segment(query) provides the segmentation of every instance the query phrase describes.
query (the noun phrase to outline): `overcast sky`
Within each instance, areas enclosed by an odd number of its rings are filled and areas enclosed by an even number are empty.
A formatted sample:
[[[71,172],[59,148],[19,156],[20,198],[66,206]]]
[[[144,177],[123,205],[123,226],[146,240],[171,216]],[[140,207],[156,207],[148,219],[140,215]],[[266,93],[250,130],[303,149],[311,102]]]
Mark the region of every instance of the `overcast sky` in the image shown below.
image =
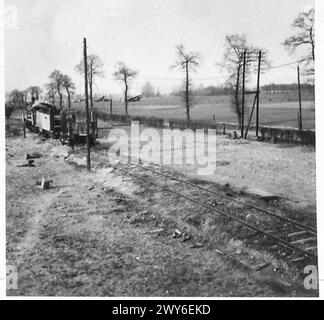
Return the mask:
[[[83,78],[75,73],[74,66],[80,61],[82,54],[82,39],[86,36],[88,44],[88,53],[98,54],[104,62],[105,78],[96,81],[95,94],[121,93],[121,87],[112,76],[116,62],[122,61],[139,71],[138,78],[132,82],[132,94],[139,93],[143,84],[148,80],[163,93],[178,86],[181,82],[182,72],[169,69],[175,60],[175,46],[182,42],[186,49],[199,52],[203,58],[201,66],[193,76],[195,85],[222,85],[224,75],[215,63],[223,61],[224,39],[226,34],[245,33],[250,43],[268,49],[272,64],[277,65],[295,61],[300,58],[303,52],[290,55],[281,43],[293,32],[291,24],[299,12],[314,5],[312,0],[142,0],[7,0],[6,5],[15,5],[18,13],[18,28],[6,31],[5,65],[6,71],[6,92],[16,88],[21,90],[31,85],[43,86],[51,72],[56,69],[71,76],[76,84],[78,91],[83,91]],[[262,76],[262,85],[271,82],[283,83],[296,82],[296,70],[292,66],[273,70]]]

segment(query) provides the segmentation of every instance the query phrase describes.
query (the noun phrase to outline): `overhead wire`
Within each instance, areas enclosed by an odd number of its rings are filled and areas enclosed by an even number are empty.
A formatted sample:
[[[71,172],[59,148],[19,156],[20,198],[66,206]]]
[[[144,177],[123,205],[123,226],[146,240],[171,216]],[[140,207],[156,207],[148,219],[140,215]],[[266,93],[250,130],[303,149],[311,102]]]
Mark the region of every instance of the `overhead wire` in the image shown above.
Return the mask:
[[[263,70],[263,75],[269,78],[265,71],[268,71],[287,67],[292,69],[296,69],[292,66],[302,62],[302,60],[298,60],[290,62],[289,62],[282,64],[272,66],[264,67]],[[137,77],[140,78],[145,79],[149,79],[159,81],[181,81],[184,79],[182,78],[160,77],[146,74],[138,73]],[[210,81],[215,80],[228,79],[228,75],[223,75],[221,76],[216,76],[204,77],[196,78],[194,77],[189,80],[193,81]],[[95,88],[96,86],[97,93],[101,93],[97,86],[94,82]],[[225,66],[234,66],[234,64],[225,64],[227,65],[222,65]]]
[[[179,81],[184,79],[182,78],[176,78],[162,77],[158,77],[150,75],[142,74],[140,73],[139,72],[138,77],[147,78],[155,80],[159,80],[174,81]],[[276,69],[280,68],[289,67],[291,66],[302,62],[302,60],[297,60],[295,61],[286,63],[273,66],[266,67],[263,69],[264,71]],[[215,77],[215,76],[199,78],[191,78],[191,80],[196,81],[202,81],[215,80],[224,79],[228,77],[224,75],[225,76],[219,76]],[[235,64],[228,64],[224,66],[228,66],[233,65]]]

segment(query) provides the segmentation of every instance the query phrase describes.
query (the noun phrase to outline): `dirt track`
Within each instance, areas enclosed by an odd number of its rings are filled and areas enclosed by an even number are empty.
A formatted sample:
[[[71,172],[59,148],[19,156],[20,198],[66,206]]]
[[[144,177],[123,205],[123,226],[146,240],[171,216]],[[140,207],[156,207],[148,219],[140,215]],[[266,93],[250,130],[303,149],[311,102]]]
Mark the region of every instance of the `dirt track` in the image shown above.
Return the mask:
[[[136,181],[122,175],[103,163],[95,161],[96,151],[93,155],[93,173],[87,174],[82,163],[84,161],[81,149],[67,159],[69,150],[51,141],[44,142],[29,133],[26,140],[16,137],[8,138],[6,142],[7,167],[7,263],[18,266],[18,290],[7,291],[11,295],[120,296],[286,296],[315,294],[301,290],[295,275],[288,269],[283,279],[269,269],[255,273],[240,261],[240,251],[248,250],[240,243],[232,241],[224,247],[223,243],[217,244],[217,239],[224,235],[207,220],[203,222],[200,232],[190,231],[192,238],[184,243],[181,238],[173,238],[172,233],[177,228],[184,232],[188,230],[185,222],[177,211],[182,212],[181,204],[176,201],[169,203],[169,207],[161,206],[158,193],[153,197]],[[25,161],[26,152],[39,151],[43,156],[35,161],[35,168],[16,167]],[[53,179],[52,189],[43,191],[34,183],[43,176]],[[245,251],[255,255],[255,264],[261,263],[258,259],[263,257],[261,252]],[[215,238],[204,238],[201,231],[206,234],[215,234]],[[79,159],[79,165],[70,159]]]

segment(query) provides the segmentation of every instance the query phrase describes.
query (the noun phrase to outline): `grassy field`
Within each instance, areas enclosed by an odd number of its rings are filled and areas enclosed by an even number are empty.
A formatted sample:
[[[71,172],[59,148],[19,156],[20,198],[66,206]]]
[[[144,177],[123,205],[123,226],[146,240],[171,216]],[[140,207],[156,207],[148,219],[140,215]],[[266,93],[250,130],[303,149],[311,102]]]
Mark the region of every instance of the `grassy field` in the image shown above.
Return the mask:
[[[260,110],[260,125],[271,126],[298,127],[298,101],[275,102],[277,97],[268,98],[272,102],[264,102],[268,99],[261,99]],[[154,117],[168,119],[185,119],[185,110],[180,101],[173,97],[168,99],[143,99],[139,102],[129,103],[129,114],[132,116],[137,116]],[[237,122],[237,117],[230,105],[228,97],[207,97],[203,99],[197,99],[197,104],[191,108],[191,118],[194,120],[212,120],[214,114],[217,122]],[[308,129],[315,129],[315,105],[314,101],[303,101],[302,106],[303,128]],[[113,102],[113,114],[124,114],[124,108],[122,102]],[[95,110],[102,111],[109,113],[109,102],[100,102],[95,104]],[[84,109],[84,103],[74,103],[73,107],[77,109]],[[252,105],[251,101],[247,100],[246,104],[247,110],[250,113]],[[252,124],[256,121],[253,116]],[[248,113],[245,118],[248,119]]]
[[[262,92],[260,94],[260,103],[263,104],[273,103],[292,102],[298,102],[298,92],[294,91],[289,92],[278,92],[274,93]],[[177,96],[162,96],[158,97],[144,98],[139,102],[136,103],[142,106],[150,106],[154,105],[159,106],[172,106],[181,104],[181,98]],[[214,105],[223,104],[229,104],[230,100],[230,95],[204,96],[199,96],[195,95],[196,104],[210,104]],[[307,91],[301,91],[302,101],[314,101],[314,93]],[[254,95],[246,95],[245,99],[247,103],[253,103]],[[114,104],[118,106],[122,106],[124,102],[120,101],[114,101]]]

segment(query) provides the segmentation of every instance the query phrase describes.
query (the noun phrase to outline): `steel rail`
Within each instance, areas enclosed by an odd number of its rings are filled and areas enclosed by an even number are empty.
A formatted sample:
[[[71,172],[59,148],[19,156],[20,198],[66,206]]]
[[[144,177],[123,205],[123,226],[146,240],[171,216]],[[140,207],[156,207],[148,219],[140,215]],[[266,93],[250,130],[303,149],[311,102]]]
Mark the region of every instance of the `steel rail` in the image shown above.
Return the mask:
[[[200,186],[195,184],[170,175],[144,166],[132,163],[131,164],[143,169],[166,177],[179,182],[199,189],[208,193],[224,197],[230,200],[244,205],[272,216],[273,216],[286,222],[288,222],[303,229],[303,230],[307,230],[310,234],[317,235],[317,233],[316,229],[289,218],[280,215],[263,208],[253,205],[237,199],[230,197],[225,194],[221,194],[220,192],[212,191]]]
[[[117,166],[111,165],[115,168],[125,173],[138,179],[156,186],[163,190],[167,191],[196,204],[216,213],[222,215],[226,216],[239,223],[247,228],[262,234],[271,239],[275,241],[280,245],[286,247],[295,251],[298,251],[311,258],[317,258],[317,255],[301,248],[290,243],[285,240],[271,234],[263,230],[251,225],[244,221],[228,213],[217,210],[213,207],[207,204],[206,204],[182,194],[167,187],[138,175],[130,172]]]

